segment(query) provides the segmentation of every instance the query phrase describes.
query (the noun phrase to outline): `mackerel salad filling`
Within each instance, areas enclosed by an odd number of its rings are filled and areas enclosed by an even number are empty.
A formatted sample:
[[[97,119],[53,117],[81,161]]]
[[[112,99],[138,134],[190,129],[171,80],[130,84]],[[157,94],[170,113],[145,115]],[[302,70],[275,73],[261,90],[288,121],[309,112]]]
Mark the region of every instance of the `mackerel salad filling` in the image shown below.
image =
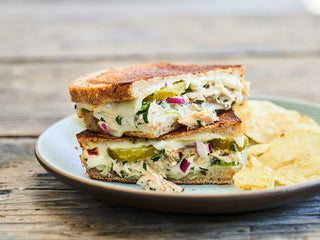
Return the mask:
[[[177,180],[187,176],[189,180],[195,178],[200,173],[205,174],[214,169],[226,167],[233,167],[240,170],[244,162],[242,154],[248,144],[248,140],[245,136],[237,137],[224,137],[214,134],[203,133],[197,136],[200,141],[194,142],[194,139],[185,138],[177,140],[148,141],[147,143],[142,141],[132,142],[112,142],[105,144],[97,144],[90,149],[87,147],[83,150],[82,157],[89,169],[96,168],[102,176],[110,177],[117,176],[121,178],[139,180],[138,182],[142,183],[147,190],[157,190],[154,183],[151,188],[149,183],[162,182],[172,179]],[[146,181],[142,181],[145,176],[148,176]],[[173,187],[169,184],[164,184],[168,187]],[[178,189],[177,185],[171,189]]]
[[[219,120],[216,113],[217,110],[226,110],[239,104],[243,101],[242,91],[244,86],[239,80],[239,76],[235,76],[229,73],[220,73],[220,75],[206,75],[190,78],[182,79],[178,81],[170,81],[149,87],[141,92],[141,97],[131,100],[112,102],[101,105],[91,105],[83,103],[76,103],[77,115],[81,117],[85,114],[91,114],[96,118],[102,131],[114,136],[122,136],[123,132],[136,131],[144,133],[153,132],[163,126],[164,129],[177,123],[186,126],[191,129],[209,124]]]

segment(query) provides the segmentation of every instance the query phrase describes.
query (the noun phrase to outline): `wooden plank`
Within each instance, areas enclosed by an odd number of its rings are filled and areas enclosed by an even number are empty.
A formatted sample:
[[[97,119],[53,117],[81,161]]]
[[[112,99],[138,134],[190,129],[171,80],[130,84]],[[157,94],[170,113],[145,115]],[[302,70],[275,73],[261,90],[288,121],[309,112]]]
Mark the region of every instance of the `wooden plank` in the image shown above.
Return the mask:
[[[61,183],[45,171],[36,161],[33,153],[33,149],[36,139],[32,138],[0,138],[0,239],[69,239],[73,238],[82,239],[94,238],[99,239],[121,239],[125,238],[142,239],[199,239],[226,238],[230,239],[281,238],[285,239],[294,238],[312,237],[316,238],[320,237],[320,214],[319,209],[320,197],[318,197],[284,207],[264,211],[232,215],[221,215],[217,216],[209,215],[203,216],[160,213],[121,206],[115,203],[105,202],[94,199],[90,196],[82,194]]]
[[[171,1],[135,1],[133,5],[128,1],[79,1],[47,1],[43,2],[34,0],[26,2],[16,1],[2,1],[0,11],[0,29],[6,30],[0,32],[0,58],[2,62],[9,61],[28,61],[34,58],[40,61],[48,59],[78,59],[99,58],[105,56],[138,56],[162,54],[166,56],[176,54],[182,58],[181,54],[209,54],[217,56],[278,55],[293,55],[298,54],[319,56],[320,31],[318,29],[320,18],[309,13],[300,1],[268,1],[260,3],[247,0],[238,1],[234,0],[223,3],[208,1],[202,1],[195,3],[189,0],[181,4],[179,0]]]
[[[73,106],[69,99],[68,84],[75,78],[88,72],[109,67],[120,66],[145,62],[155,61],[158,59],[151,59],[142,61],[114,61],[67,63],[23,64],[16,64],[10,65],[4,64],[0,65],[0,87],[1,91],[0,98],[0,136],[36,136],[56,121],[75,112]],[[252,95],[268,95],[282,97],[288,97],[320,103],[320,81],[318,81],[318,67],[320,63],[320,58],[253,58],[219,59],[197,58],[193,60],[169,59],[173,62],[180,63],[224,64],[245,64],[247,67],[247,80],[252,82]]]

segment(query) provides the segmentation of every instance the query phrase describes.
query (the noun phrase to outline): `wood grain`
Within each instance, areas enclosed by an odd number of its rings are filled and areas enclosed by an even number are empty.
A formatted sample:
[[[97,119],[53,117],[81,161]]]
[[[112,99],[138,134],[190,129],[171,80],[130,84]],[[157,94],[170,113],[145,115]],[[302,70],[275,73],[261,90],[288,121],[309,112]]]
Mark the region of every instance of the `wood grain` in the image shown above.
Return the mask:
[[[122,66],[139,63],[158,61],[155,59],[151,59],[142,61],[107,61],[67,63],[42,63],[0,65],[0,87],[1,91],[0,98],[0,136],[37,136],[48,127],[55,122],[64,117],[74,113],[73,104],[69,101],[68,84],[77,77],[91,71],[102,69],[107,67]],[[166,59],[176,63],[224,64],[245,64],[247,68],[246,79],[252,83],[251,95],[266,95],[278,97],[286,97],[304,100],[317,103],[320,103],[320,82],[317,77],[320,60],[319,58],[307,57],[309,58],[240,58],[214,59],[208,58],[186,59]]]
[[[25,1],[3,0],[0,5],[0,110],[0,239],[193,239],[320,239],[320,197],[283,207],[262,211],[235,215],[203,216],[166,214],[125,207],[114,203],[99,201],[66,186],[47,173],[37,162],[34,156],[35,137],[56,121],[75,112],[66,87],[73,79],[88,72],[109,67],[151,62],[197,63],[204,64],[245,64],[247,68],[247,80],[252,82],[251,94],[287,97],[320,103],[320,84],[318,71],[320,64],[320,17],[309,13],[304,5],[311,1],[283,0],[258,2],[249,0],[212,1],[208,0],[198,1],[187,0],[182,2],[177,0],[151,1],[141,0],[133,1],[59,1]]]
[[[34,0],[22,5],[20,1],[3,1],[0,10],[0,29],[6,29],[0,32],[0,62],[12,62],[27,61],[35,59],[39,61],[48,60],[98,59],[105,56],[123,58],[130,56],[135,59],[144,58],[147,54],[156,57],[159,53],[166,56],[174,54],[181,57],[201,54],[210,56],[231,57],[241,56],[300,55],[320,55],[320,33],[318,29],[320,22],[320,18],[310,15],[305,9],[301,3],[287,4],[282,1],[268,1],[258,4],[253,1],[229,1],[225,4],[214,1],[186,1],[182,4],[178,0],[170,1],[135,1],[133,5],[128,1],[90,1],[91,5],[84,1],[66,1],[43,2]]]
[[[93,238],[98,239],[184,239],[202,239],[225,238],[230,239],[281,238],[290,239],[288,238],[320,237],[320,197],[315,198],[302,202],[279,208],[257,212],[233,215],[202,216],[175,214],[166,214],[125,207],[114,203],[104,202],[92,198],[66,186],[44,171],[34,158],[33,150],[36,139],[30,138],[0,138],[0,235],[0,239],[68,239],[72,238],[83,239]]]

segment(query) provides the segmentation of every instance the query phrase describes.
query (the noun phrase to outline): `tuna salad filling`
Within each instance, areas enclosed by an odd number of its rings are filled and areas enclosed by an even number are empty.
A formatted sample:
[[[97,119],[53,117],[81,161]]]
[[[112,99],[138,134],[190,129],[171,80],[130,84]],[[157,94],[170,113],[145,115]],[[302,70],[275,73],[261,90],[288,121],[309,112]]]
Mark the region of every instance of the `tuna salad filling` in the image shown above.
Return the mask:
[[[216,137],[209,140],[196,142],[184,141],[173,142],[174,140],[155,142],[149,141],[150,144],[141,143],[128,143],[127,146],[122,142],[108,145],[104,144],[91,148],[85,148],[81,156],[88,168],[95,168],[99,171],[101,175],[111,177],[115,175],[122,178],[138,180],[141,177],[147,174],[155,174],[160,176],[165,179],[180,179],[188,175],[189,178],[199,173],[205,173],[213,168],[226,167],[235,167],[240,169],[243,164],[243,159],[242,154],[248,143],[247,137],[222,138]]]
[[[102,105],[91,105],[83,103],[76,103],[77,115],[82,118],[84,114],[90,114],[97,119],[98,123],[102,131],[107,132],[111,135],[116,136],[121,136],[124,132],[135,131],[147,133],[165,126],[170,130],[169,126],[175,125],[184,125],[190,128],[195,128],[209,124],[219,120],[216,113],[217,110],[226,110],[239,104],[244,100],[242,95],[243,85],[234,75],[227,75],[221,78],[215,78],[207,76],[200,78],[181,80],[174,82],[166,82],[142,91],[141,97],[136,99],[116,102],[112,102]]]

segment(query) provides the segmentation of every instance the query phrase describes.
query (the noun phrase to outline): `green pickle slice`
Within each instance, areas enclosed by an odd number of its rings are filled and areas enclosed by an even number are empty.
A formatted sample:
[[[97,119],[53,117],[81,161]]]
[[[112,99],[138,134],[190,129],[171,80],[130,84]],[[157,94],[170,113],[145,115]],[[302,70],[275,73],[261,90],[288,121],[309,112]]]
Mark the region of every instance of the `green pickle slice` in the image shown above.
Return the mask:
[[[146,97],[143,101],[154,101],[154,100],[158,101],[165,100],[170,97],[174,97],[175,96],[180,95],[186,91],[186,83],[183,81],[178,81],[180,82],[173,83],[173,85],[169,87],[162,87],[161,89]]]
[[[140,160],[145,160],[153,157],[154,156],[159,154],[160,152],[152,146],[151,145],[149,146],[145,146],[137,148],[129,148],[131,149],[123,148],[116,148],[114,149],[108,148],[108,153],[111,158],[116,160],[134,162]]]
[[[210,145],[212,149],[217,149],[233,151],[243,151],[248,145],[248,138],[245,138],[244,143],[243,147],[242,145],[241,147],[237,145],[236,141],[233,140],[229,138],[223,139],[222,139],[217,138],[210,141],[209,142]]]

